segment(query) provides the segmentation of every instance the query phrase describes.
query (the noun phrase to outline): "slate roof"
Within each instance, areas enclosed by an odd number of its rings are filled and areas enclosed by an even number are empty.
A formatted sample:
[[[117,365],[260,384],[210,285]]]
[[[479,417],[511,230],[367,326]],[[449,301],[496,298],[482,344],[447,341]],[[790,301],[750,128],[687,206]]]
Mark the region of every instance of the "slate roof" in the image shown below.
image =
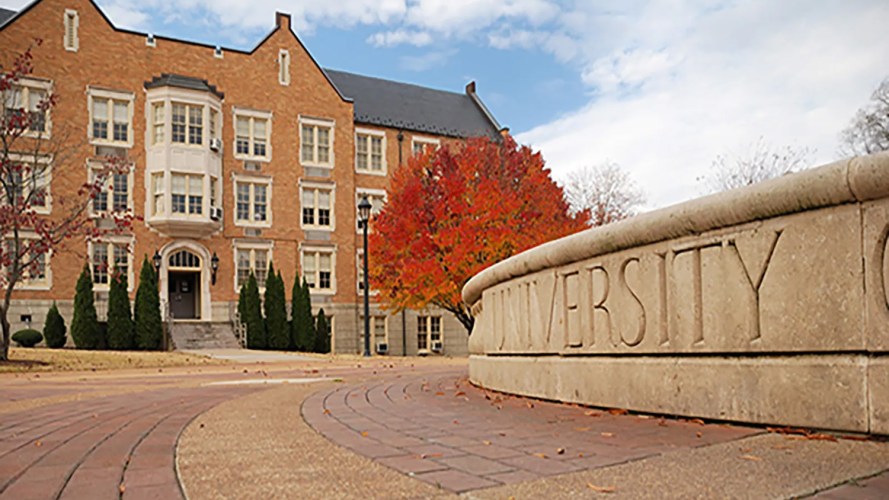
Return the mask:
[[[0,8],[0,26],[4,25],[7,21],[16,15],[16,11],[3,8]]]
[[[466,137],[484,135],[499,137],[500,126],[472,91],[463,94],[439,90],[329,69],[324,69],[329,78],[342,94],[353,99],[355,122],[456,137]]]
[[[218,96],[220,99],[224,98],[224,94],[217,90],[216,86],[210,84],[205,80],[193,77],[167,73],[163,73],[160,77],[154,77],[150,82],[145,82],[144,87],[148,89],[165,86],[168,86],[193,90],[211,92]]]

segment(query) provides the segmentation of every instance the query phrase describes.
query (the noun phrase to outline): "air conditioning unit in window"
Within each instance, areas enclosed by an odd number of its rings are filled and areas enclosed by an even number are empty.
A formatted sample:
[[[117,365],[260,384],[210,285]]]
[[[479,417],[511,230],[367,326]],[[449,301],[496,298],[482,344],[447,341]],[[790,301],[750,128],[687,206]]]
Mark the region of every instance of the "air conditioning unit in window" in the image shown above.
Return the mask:
[[[210,219],[214,221],[221,221],[223,216],[223,212],[221,207],[210,207]]]
[[[388,348],[388,344],[384,342],[378,342],[376,346],[376,350],[377,354],[384,355],[388,354],[389,350]]]
[[[212,151],[219,152],[222,150],[222,140],[219,138],[211,138],[209,144],[210,148]]]
[[[441,341],[432,341],[431,344],[431,351],[435,353],[441,353],[443,349],[443,345]]]

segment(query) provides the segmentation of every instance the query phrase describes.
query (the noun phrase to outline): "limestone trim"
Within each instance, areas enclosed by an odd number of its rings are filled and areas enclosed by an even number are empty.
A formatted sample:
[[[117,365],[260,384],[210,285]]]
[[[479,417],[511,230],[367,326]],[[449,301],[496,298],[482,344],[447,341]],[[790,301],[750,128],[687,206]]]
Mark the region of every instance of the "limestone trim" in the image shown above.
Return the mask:
[[[656,210],[616,223],[583,231],[536,247],[491,266],[470,279],[463,289],[463,300],[472,306],[481,298],[483,291],[506,281],[547,269],[635,247],[698,234],[720,228],[821,208],[871,200],[889,196],[889,151],[878,154],[842,160],[816,168],[766,181],[750,186],[712,195]]]

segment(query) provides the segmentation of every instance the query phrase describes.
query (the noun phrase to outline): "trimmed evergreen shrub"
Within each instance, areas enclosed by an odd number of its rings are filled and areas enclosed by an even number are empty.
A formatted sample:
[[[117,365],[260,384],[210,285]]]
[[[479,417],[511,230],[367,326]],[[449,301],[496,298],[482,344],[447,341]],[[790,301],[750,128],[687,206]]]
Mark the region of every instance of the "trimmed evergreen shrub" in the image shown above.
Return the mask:
[[[331,334],[330,329],[330,324],[328,320],[325,316],[323,308],[319,310],[315,326],[315,352],[320,353],[330,353],[330,338]]]
[[[278,350],[288,350],[290,342],[290,335],[287,318],[286,301],[283,280],[280,273],[275,273],[273,265],[270,263],[266,286],[264,307],[268,339],[268,348]]]
[[[164,335],[160,307],[160,301],[156,273],[153,265],[146,256],[144,256],[139,279],[139,284],[136,295],[134,313],[135,346],[142,350],[160,350],[163,346]]]
[[[135,332],[127,289],[127,277],[122,273],[115,273],[111,278],[108,309],[108,348],[118,350],[132,350],[135,346]]]
[[[101,337],[94,300],[93,285],[90,269],[85,265],[77,281],[74,302],[74,311],[71,326],[72,337],[77,348],[82,349],[99,349],[103,343]]]
[[[298,298],[294,302],[293,320],[294,338],[295,349],[302,352],[312,352],[315,347],[314,323],[311,311],[311,306],[310,289],[304,277],[299,292]]]
[[[244,290],[245,297],[244,308],[244,313],[242,317],[242,322],[245,323],[247,331],[247,340],[248,348],[253,349],[266,349],[268,345],[264,319],[263,320],[261,309],[261,303],[258,286],[255,275],[251,272]]]
[[[54,302],[47,314],[43,331],[43,335],[45,339],[47,347],[52,348],[63,348],[67,341],[66,335],[67,329],[63,318],[59,312],[56,303]]]
[[[290,310],[291,318],[289,322],[290,331],[289,348],[291,351],[296,350],[297,328],[298,304],[301,296],[300,275],[299,270],[297,270],[297,275],[295,276],[291,291],[291,306]]]
[[[43,340],[43,335],[38,330],[32,329],[23,329],[13,334],[11,338],[21,347],[31,348]]]

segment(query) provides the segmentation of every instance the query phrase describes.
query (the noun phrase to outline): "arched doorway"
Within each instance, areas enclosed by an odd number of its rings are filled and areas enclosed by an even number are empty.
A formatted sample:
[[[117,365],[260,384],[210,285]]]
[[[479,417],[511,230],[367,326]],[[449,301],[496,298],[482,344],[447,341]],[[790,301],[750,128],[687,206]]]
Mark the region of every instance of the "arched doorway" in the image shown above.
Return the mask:
[[[161,251],[162,261],[162,266],[160,274],[160,283],[161,299],[166,302],[168,310],[174,320],[210,320],[210,294],[209,271],[207,267],[209,263],[208,252],[203,246],[194,242],[180,241],[169,245]]]

